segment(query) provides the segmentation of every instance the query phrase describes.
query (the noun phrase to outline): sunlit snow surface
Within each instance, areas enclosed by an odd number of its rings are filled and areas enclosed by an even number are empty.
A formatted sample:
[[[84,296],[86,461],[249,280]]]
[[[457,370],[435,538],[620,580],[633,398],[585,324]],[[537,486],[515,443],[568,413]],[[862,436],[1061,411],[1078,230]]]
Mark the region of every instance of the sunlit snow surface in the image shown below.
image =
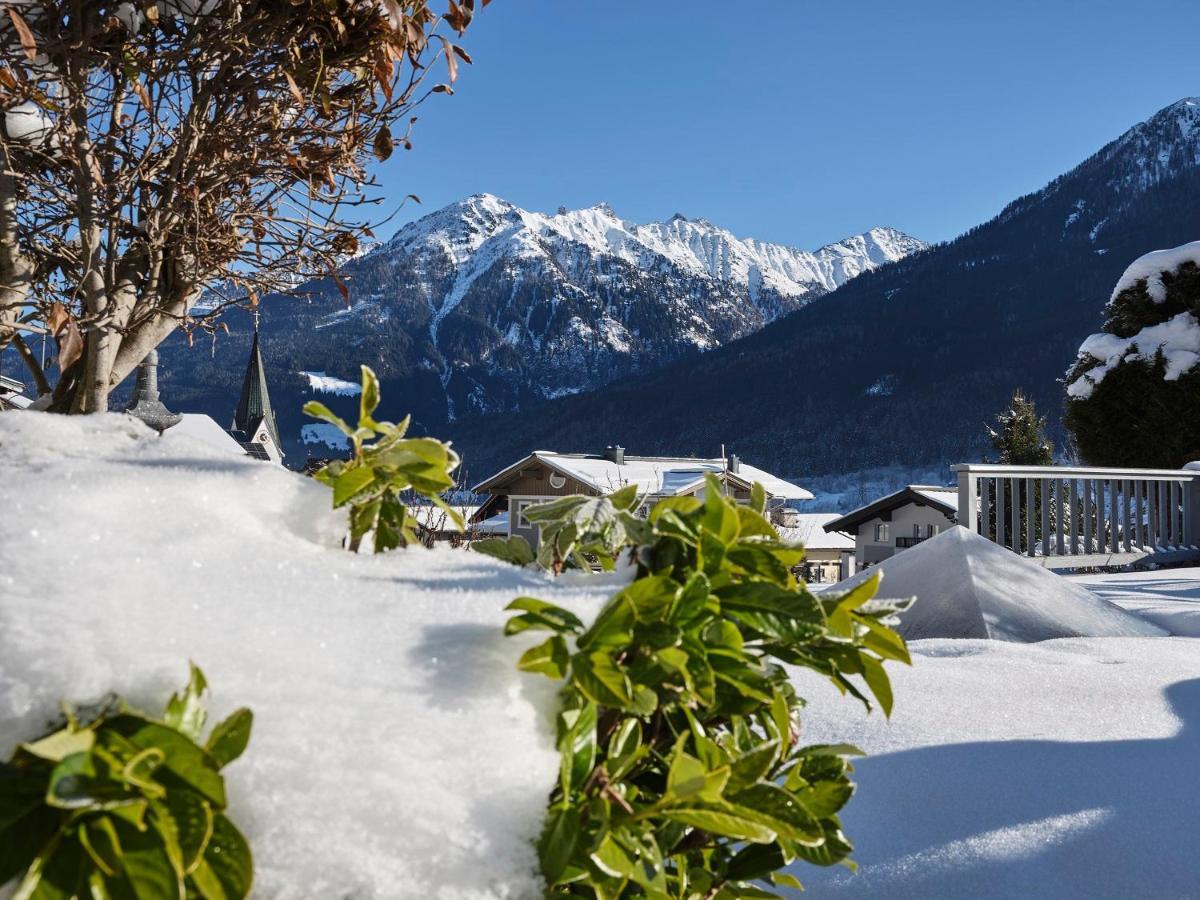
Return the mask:
[[[63,698],[85,703],[115,691],[153,712],[186,680],[188,658],[202,665],[212,686],[215,718],[245,704],[256,714],[248,753],[228,769],[232,816],[250,838],[256,862],[256,898],[464,898],[541,896],[532,848],[558,767],[550,725],[556,701],[552,682],[516,672],[516,659],[534,639],[503,637],[504,606],[517,595],[532,594],[576,608],[587,619],[610,586],[571,587],[468,552],[414,550],[377,557],[352,555],[338,548],[343,513],[330,511],[327,487],[265,463],[226,456],[187,436],[157,436],[121,415],[70,418],[38,413],[0,413],[0,638],[0,754],[43,731]]]
[[[337,549],[341,517],[329,511],[326,488],[267,464],[222,455],[185,435],[158,437],[119,416],[69,418],[24,412],[0,414],[0,620],[0,753],[43,730],[62,697],[85,702],[115,690],[152,711],[185,679],[188,657],[203,665],[213,686],[215,718],[244,703],[257,713],[248,754],[228,769],[232,814],[252,840],[259,898],[533,898],[541,895],[531,848],[557,768],[549,725],[556,700],[551,682],[515,672],[515,659],[535,638],[502,638],[503,606],[517,594],[531,594],[573,607],[587,620],[614,585],[578,577],[557,583],[472,554],[417,550],[360,558]],[[966,640],[915,641],[913,668],[892,667],[897,704],[891,722],[863,711],[807,671],[796,673],[796,689],[811,701],[802,718],[805,742],[852,741],[873,754],[857,763],[859,790],[842,817],[861,870],[795,868],[813,896],[878,898],[1183,898],[1200,896],[1200,866],[1194,848],[1200,833],[1200,640],[1182,637],[1061,639],[1032,644]],[[1200,569],[1079,578],[1089,589],[1180,634],[1200,634]]]
[[[1193,637],[1075,638],[1024,644],[982,640],[931,640],[912,643],[914,667],[891,669],[897,703],[890,723],[876,713],[867,718],[847,711],[845,698],[809,677],[796,683],[811,703],[803,718],[805,741],[852,741],[872,755],[855,763],[859,788],[842,819],[860,867],[856,875],[842,869],[794,868],[814,896],[866,898],[1200,898],[1200,863],[1193,848],[1200,837],[1200,784],[1193,771],[1200,756],[1200,642]],[[1200,634],[1200,568],[1075,578],[1100,595],[1181,634]]]

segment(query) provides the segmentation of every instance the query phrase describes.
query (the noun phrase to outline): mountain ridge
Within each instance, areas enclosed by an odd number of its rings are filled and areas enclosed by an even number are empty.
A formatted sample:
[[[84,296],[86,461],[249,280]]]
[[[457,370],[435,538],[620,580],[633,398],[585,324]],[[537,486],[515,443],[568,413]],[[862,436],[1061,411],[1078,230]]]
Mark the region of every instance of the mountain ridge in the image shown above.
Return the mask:
[[[1130,128],[1045,187],[1006,204],[996,216],[954,239],[865,274],[754,332],[694,360],[684,359],[650,373],[636,373],[593,393],[546,403],[500,422],[495,417],[458,423],[450,430],[464,452],[485,470],[519,455],[527,444],[575,452],[620,442],[636,453],[710,453],[722,442],[757,464],[794,478],[903,463],[916,468],[978,459],[989,450],[982,424],[1022,386],[1048,415],[1060,445],[1061,376],[1083,337],[1095,331],[1113,284],[1129,261],[1155,248],[1182,244],[1200,234],[1200,100],[1184,98]]]

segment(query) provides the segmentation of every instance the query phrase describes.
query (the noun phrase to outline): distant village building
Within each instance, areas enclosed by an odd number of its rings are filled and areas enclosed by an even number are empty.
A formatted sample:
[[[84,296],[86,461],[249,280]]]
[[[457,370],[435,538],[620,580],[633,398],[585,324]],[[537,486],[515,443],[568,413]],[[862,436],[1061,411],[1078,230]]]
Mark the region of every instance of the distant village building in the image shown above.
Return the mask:
[[[812,494],[805,489],[743,462],[735,454],[727,458],[644,457],[628,455],[622,447],[607,447],[603,454],[558,453],[553,451],[538,450],[475,486],[472,492],[490,494],[489,498],[472,517],[473,522],[483,522],[499,512],[508,514],[507,535],[522,535],[536,548],[539,530],[523,516],[529,506],[563,496],[577,494],[601,496],[634,483],[650,504],[664,497],[704,495],[706,474],[715,475],[734,499],[748,501],[753,483],[761,483],[766,493],[770,513],[777,517],[787,501],[812,499]]]
[[[853,537],[838,531],[826,532],[825,525],[841,517],[836,513],[806,513],[790,508],[783,508],[774,517],[777,531],[786,542],[803,544],[806,556],[797,573],[809,584],[820,584],[833,583],[849,577],[855,573],[855,541]]]
[[[909,485],[902,489],[828,522],[823,527],[826,532],[840,532],[854,538],[856,570],[878,563],[939,533],[957,523],[958,507],[958,492],[956,488],[937,486]]]
[[[0,411],[26,409],[33,401],[24,394],[24,384],[20,381],[7,376],[0,375]]]

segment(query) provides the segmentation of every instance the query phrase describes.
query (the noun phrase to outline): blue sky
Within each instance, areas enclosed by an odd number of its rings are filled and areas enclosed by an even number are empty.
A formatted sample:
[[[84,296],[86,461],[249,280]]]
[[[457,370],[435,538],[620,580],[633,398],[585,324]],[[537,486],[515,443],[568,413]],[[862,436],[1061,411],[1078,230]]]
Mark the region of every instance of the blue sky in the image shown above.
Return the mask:
[[[424,204],[404,209],[382,237],[403,222],[474,192],[489,191],[535,211],[608,202],[625,218],[645,222],[678,213],[709,219],[737,234],[811,248],[879,224],[890,224],[927,240],[945,240],[992,216],[1009,200],[1040,187],[1164,105],[1200,92],[1195,42],[1200,29],[1200,7],[1193,2],[965,2],[849,3],[794,0],[644,2],[639,0],[493,0],[462,41],[476,63],[462,69],[454,97],[435,96],[421,109],[412,152],[400,151],[378,171],[390,199],[416,192]]]

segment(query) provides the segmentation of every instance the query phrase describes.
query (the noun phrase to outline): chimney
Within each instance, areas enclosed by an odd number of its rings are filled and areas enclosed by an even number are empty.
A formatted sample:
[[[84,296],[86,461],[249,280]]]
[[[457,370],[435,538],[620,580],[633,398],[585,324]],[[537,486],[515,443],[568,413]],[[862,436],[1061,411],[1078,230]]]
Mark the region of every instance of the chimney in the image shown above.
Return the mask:
[[[740,469],[740,458],[735,454],[731,454],[728,459],[728,471],[733,474],[738,474]]]
[[[610,445],[606,447],[603,455],[605,459],[618,465],[624,465],[624,448],[619,445]]]

